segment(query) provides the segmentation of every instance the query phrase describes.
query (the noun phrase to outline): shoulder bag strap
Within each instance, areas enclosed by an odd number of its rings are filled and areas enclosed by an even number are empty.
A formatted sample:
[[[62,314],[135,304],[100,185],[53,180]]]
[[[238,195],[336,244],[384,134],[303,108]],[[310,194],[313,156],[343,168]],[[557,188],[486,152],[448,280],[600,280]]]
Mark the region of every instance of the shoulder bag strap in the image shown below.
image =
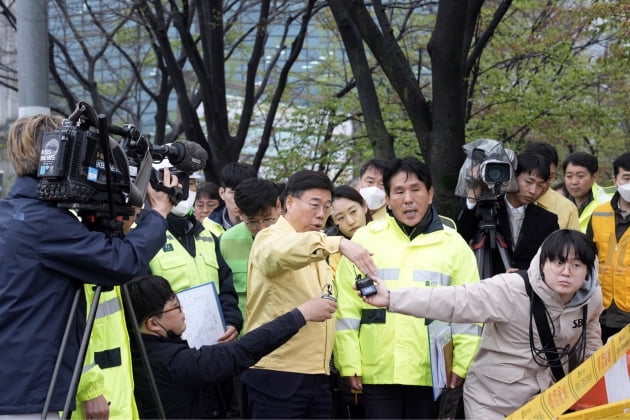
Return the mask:
[[[519,270],[518,272],[523,278],[527,292],[530,297],[531,305],[539,335],[549,366],[556,381],[558,381],[564,377],[565,373],[560,360],[557,354],[557,349],[555,345],[547,319],[545,306],[541,299],[532,289],[526,270]]]

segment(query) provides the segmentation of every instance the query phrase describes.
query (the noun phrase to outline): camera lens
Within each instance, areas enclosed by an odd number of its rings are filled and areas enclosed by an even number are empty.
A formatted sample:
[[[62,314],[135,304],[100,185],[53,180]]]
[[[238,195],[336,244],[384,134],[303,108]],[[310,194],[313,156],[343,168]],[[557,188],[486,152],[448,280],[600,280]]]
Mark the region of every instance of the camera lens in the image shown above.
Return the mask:
[[[510,181],[510,166],[508,163],[500,162],[487,162],[484,168],[483,178],[484,182],[489,183],[504,183]]]

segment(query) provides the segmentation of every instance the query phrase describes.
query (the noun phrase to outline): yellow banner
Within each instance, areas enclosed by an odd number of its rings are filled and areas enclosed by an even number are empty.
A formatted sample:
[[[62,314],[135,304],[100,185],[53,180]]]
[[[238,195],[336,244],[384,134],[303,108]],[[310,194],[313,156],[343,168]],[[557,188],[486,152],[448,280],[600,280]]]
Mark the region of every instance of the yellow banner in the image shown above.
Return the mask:
[[[618,333],[611,337],[606,344],[561,380],[555,384],[507,417],[507,419],[556,419],[572,406],[600,380],[616,361],[623,357],[630,347],[630,324]]]

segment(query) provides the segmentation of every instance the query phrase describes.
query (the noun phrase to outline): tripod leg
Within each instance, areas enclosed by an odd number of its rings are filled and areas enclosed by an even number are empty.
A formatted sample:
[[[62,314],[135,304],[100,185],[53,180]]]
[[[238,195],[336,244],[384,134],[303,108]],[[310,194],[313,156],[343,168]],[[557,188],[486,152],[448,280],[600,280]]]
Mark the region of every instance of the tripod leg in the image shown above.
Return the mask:
[[[76,361],[66,399],[61,419],[68,419],[70,416],[70,406],[75,399],[78,384],[83,367],[85,356],[90,338],[100,299],[102,288],[99,284],[95,289],[94,295],[85,328],[80,345]]]
[[[506,272],[511,266],[510,259],[506,249],[499,244],[498,244],[497,248]]]
[[[49,410],[50,404],[63,358],[67,344],[68,338],[76,315],[79,299],[81,295],[81,290],[77,289],[74,296],[69,314],[67,323],[60,346],[48,391],[42,412],[42,419],[46,419]]]

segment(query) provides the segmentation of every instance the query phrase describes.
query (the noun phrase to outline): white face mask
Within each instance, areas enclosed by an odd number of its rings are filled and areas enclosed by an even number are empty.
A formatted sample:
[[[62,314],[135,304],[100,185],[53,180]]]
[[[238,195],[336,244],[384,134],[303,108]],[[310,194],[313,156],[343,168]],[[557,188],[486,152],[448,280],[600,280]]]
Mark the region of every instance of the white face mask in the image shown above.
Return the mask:
[[[378,210],[386,204],[385,196],[385,192],[379,188],[375,186],[360,188],[360,193],[366,202],[369,210]]]
[[[179,202],[172,208],[171,213],[176,216],[182,217],[188,214],[191,210],[193,208],[196,196],[196,191],[189,191],[187,199]]]
[[[625,183],[627,184],[620,185],[617,187],[617,191],[618,191],[622,199],[627,202],[630,202],[630,183]]]

